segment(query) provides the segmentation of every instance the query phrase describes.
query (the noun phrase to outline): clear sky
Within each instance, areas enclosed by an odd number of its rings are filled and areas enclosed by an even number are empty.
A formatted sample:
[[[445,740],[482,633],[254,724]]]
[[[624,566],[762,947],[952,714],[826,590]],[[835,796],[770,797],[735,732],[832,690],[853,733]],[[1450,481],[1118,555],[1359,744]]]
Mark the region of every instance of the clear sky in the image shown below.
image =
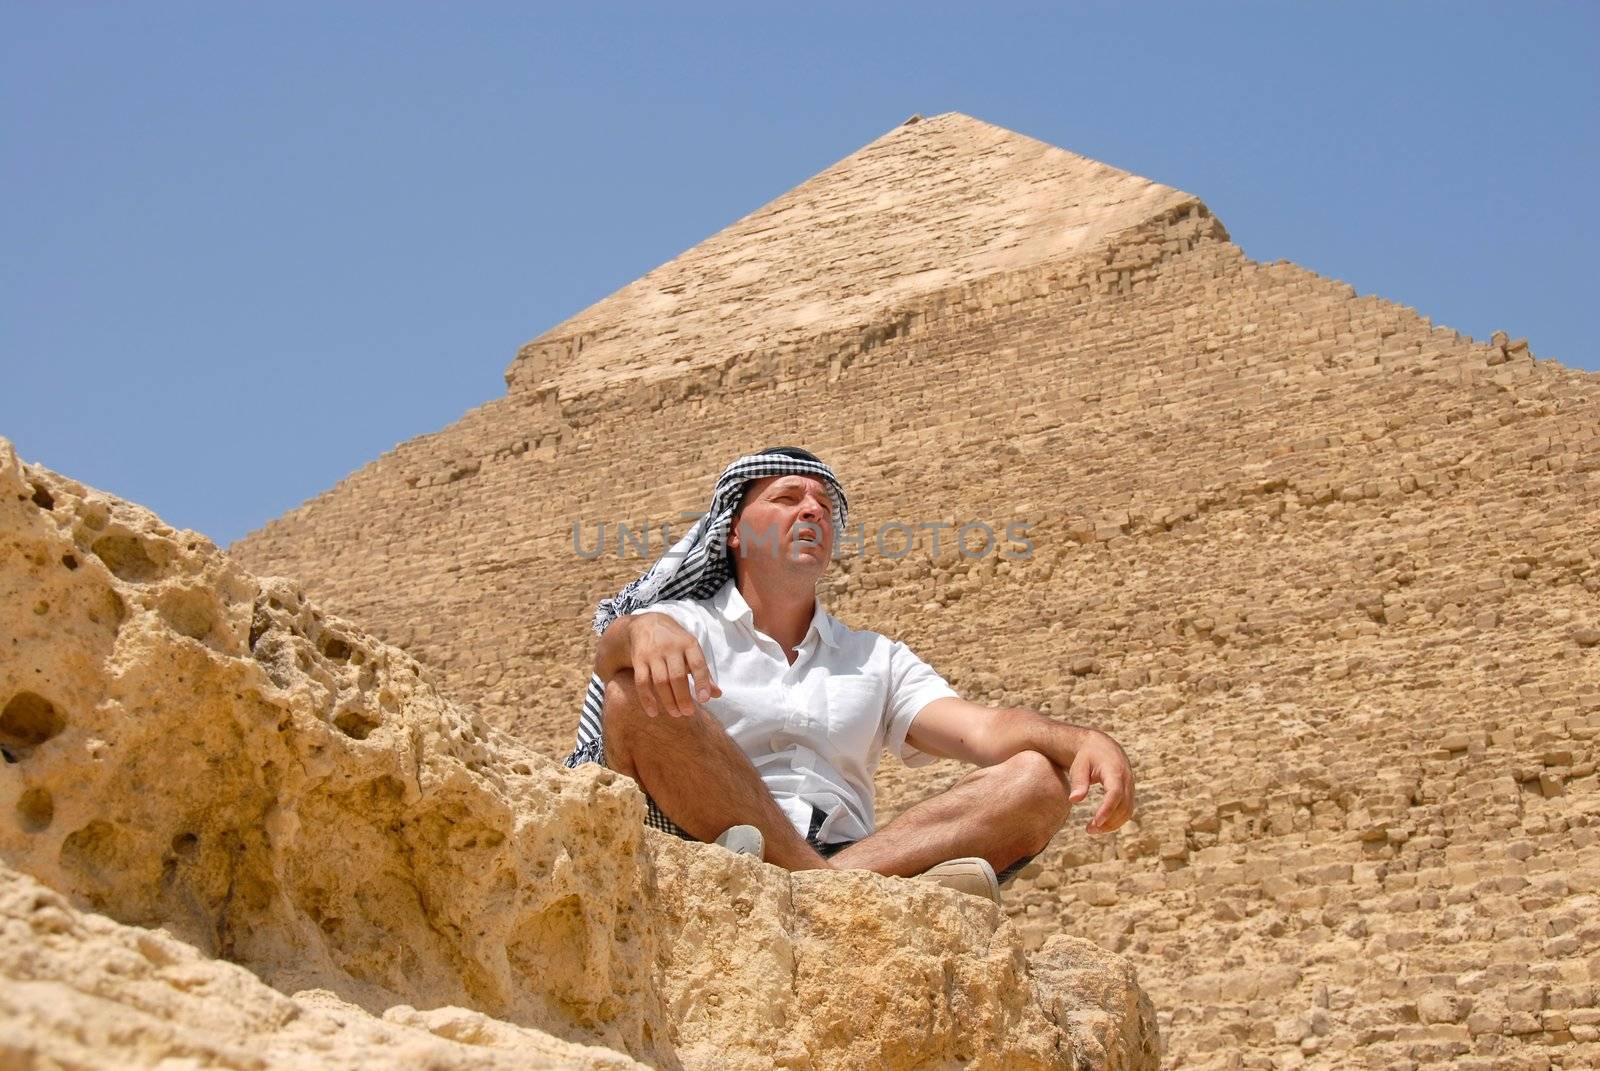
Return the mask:
[[[1600,6],[1588,3],[707,4],[359,3],[0,3],[0,214],[0,430],[26,458],[144,504],[225,544],[325,488],[402,440],[441,428],[503,390],[502,372],[519,346],[916,114],[958,110],[1193,193],[1207,203],[1250,257],[1291,260],[1482,339],[1498,328],[1529,339],[1536,355],[1597,371],[1595,178],[1600,172]]]

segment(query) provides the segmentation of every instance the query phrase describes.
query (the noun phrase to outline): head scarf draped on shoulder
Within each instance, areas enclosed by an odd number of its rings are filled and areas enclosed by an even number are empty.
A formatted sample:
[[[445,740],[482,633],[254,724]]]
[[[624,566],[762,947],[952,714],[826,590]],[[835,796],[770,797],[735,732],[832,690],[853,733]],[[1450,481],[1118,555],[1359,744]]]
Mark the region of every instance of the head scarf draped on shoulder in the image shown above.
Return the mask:
[[[598,603],[591,627],[600,635],[616,619],[663,600],[707,598],[716,593],[734,572],[727,545],[733,518],[750,483],[769,476],[798,474],[819,477],[830,492],[835,533],[844,531],[849,520],[846,494],[831,468],[809,452],[793,447],[772,447],[755,454],[742,456],[729,464],[718,479],[708,510],[697,520],[688,533],[660,557],[648,571],[625,586],[616,596]],[[565,761],[570,768],[603,757],[601,724],[604,684],[592,673],[583,704],[575,748]]]

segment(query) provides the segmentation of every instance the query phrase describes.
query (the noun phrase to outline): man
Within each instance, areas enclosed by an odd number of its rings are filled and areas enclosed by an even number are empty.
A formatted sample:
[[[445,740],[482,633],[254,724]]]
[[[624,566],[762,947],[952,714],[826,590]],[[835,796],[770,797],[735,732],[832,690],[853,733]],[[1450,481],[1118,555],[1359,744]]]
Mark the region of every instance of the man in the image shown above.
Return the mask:
[[[1104,733],[1065,724],[1030,710],[987,707],[964,700],[903,644],[874,632],[848,629],[826,612],[814,595],[847,517],[848,501],[833,471],[806,450],[781,446],[735,460],[719,480],[710,511],[651,570],[597,610],[598,649],[578,741],[567,765],[596,760],[633,778],[646,792],[650,824],[688,838],[730,844],[788,869],[869,869],[885,875],[922,876],[999,900],[998,886],[1046,846],[1093,783],[1104,786],[1104,799],[1086,829],[1099,834],[1121,827],[1133,810],[1133,778],[1121,746]],[[912,766],[947,757],[980,767],[951,788],[911,807],[881,829],[874,828],[873,775],[879,753],[887,748]]]

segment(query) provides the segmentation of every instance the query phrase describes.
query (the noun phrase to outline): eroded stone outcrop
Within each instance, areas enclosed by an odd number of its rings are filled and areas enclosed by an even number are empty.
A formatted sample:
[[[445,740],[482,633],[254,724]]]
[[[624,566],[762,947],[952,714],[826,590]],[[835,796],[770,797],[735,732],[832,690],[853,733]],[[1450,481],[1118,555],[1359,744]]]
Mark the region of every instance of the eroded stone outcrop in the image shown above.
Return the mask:
[[[633,1069],[646,1066],[618,1053],[564,1042],[458,1006],[425,1011],[395,1003],[376,1016],[326,989],[283,995],[242,966],[215,959],[162,931],[120,924],[105,916],[74,907],[67,897],[0,863],[0,1067],[29,1069],[173,1066],[235,1068],[352,1068],[426,1067],[438,1071],[507,1071],[537,1068]]]
[[[200,1066],[763,1067],[1154,1067],[1154,1016],[1124,961],[1076,938],[1055,937],[1030,956],[1014,926],[986,902],[924,885],[865,874],[794,874],[643,831],[639,793],[606,770],[565,771],[439,695],[411,657],[320,611],[289,580],[252,578],[198,534],[171,530],[148,512],[20,462],[0,439],[0,854],[0,1057],[21,1066],[114,1061],[138,1067],[180,1057]]]

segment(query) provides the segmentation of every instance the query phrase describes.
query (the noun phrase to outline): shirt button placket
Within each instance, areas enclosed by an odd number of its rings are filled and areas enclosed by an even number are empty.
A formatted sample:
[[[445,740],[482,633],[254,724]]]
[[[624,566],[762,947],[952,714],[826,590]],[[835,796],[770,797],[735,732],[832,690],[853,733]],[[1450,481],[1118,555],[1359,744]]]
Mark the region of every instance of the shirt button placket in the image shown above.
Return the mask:
[[[781,704],[782,724],[786,731],[796,734],[804,732],[806,725],[805,712],[793,701],[795,664],[789,663],[785,653],[777,642],[764,634],[758,633],[760,645],[767,656],[775,661],[774,665],[778,670],[778,699]]]
[[[799,695],[795,704],[800,710],[810,733],[814,735],[826,731],[826,720],[817,716],[804,696]],[[814,635],[807,638],[797,657],[794,668],[798,671],[807,666],[818,649]],[[796,679],[798,683],[800,675],[797,671]]]

